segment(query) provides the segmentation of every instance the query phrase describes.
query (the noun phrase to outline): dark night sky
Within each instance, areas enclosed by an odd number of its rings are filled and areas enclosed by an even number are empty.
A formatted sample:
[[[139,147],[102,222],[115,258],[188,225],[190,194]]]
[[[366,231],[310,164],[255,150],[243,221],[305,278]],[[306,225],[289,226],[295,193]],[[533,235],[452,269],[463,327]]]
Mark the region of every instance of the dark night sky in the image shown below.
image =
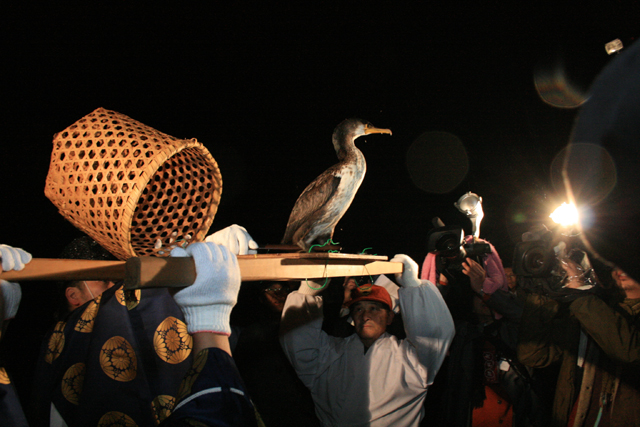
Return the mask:
[[[584,89],[608,59],[603,44],[619,36],[627,44],[633,37],[640,7],[637,1],[611,1],[585,10],[582,2],[465,2],[299,2],[289,7],[275,2],[213,2],[146,8],[137,2],[83,2],[78,6],[6,1],[0,5],[2,134],[2,243],[23,247],[37,257],[54,257],[78,232],[60,216],[43,194],[53,135],[99,107],[118,111],[165,133],[182,138],[196,138],[207,146],[220,166],[225,186],[212,231],[234,223],[243,224],[260,244],[279,243],[292,206],[305,185],[337,160],[330,141],[333,128],[346,117],[359,117],[393,130],[393,136],[371,136],[357,141],[368,162],[367,176],[351,207],[336,229],[334,238],[351,254],[370,246],[378,254],[408,253],[420,263],[426,253],[425,241],[434,215],[470,229],[470,224],[452,205],[463,194],[470,190],[483,196],[485,216],[480,235],[493,242],[508,264],[521,232],[550,213],[546,204],[560,200],[549,178],[552,159],[568,140],[577,109],[555,108],[543,102],[534,87],[534,70],[543,58],[560,58],[566,76]],[[443,194],[427,193],[414,185],[405,166],[406,151],[421,134],[431,131],[449,132],[461,140],[469,160],[469,170],[457,187]],[[440,149],[425,159],[424,171],[436,170],[443,154],[456,158],[459,154]]]
[[[10,2],[2,7],[3,193],[3,243],[24,247],[40,257],[53,257],[75,232],[43,195],[53,135],[98,107],[115,110],[175,137],[197,138],[207,146],[221,167],[224,181],[223,198],[212,230],[234,223],[244,225],[261,244],[280,242],[293,201],[311,180],[336,160],[330,141],[333,128],[345,117],[360,117],[393,130],[393,137],[376,136],[357,141],[368,162],[367,176],[352,206],[337,228],[334,239],[353,252],[369,246],[382,255],[404,251],[420,259],[432,216],[440,216],[448,223],[470,224],[451,204],[466,192],[473,191],[484,197],[485,218],[481,234],[508,253],[522,231],[507,217],[519,195],[531,191],[543,199],[554,193],[548,178],[551,159],[567,140],[576,110],[554,108],[542,102],[533,85],[534,66],[547,54],[568,46],[561,55],[568,73],[587,82],[608,59],[602,45],[615,37],[630,37],[622,17],[628,20],[632,8],[608,4],[606,8],[586,10],[563,6],[451,3],[444,5],[413,2],[382,5],[327,4],[286,6],[245,3],[221,6],[175,6],[150,9],[124,2],[95,5],[34,7]],[[410,143],[426,131],[450,132],[464,144],[471,167],[459,186],[443,195],[426,192],[414,187],[404,164]],[[440,160],[431,154],[423,166],[427,174]]]

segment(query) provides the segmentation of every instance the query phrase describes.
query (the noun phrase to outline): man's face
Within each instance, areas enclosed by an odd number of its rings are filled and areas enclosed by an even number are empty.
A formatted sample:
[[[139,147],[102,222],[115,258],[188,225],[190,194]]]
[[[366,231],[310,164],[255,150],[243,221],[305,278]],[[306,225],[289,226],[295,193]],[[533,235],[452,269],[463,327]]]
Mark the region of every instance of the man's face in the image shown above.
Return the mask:
[[[82,281],[78,287],[71,287],[66,290],[66,295],[69,305],[72,310],[97,297],[105,291],[115,285],[114,283],[109,281],[94,281],[88,280],[86,281]]]
[[[640,284],[634,280],[621,270],[619,268],[615,268],[612,272],[612,276],[618,287],[623,290],[628,298],[636,298],[640,297]]]
[[[508,286],[510,290],[514,290],[516,288],[517,284],[517,280],[516,276],[513,272],[512,268],[508,267],[504,269],[507,280]]]
[[[359,301],[351,306],[351,315],[354,321],[356,333],[364,344],[366,348],[370,347],[386,330],[387,326],[391,324],[394,316],[394,313],[386,308],[384,304],[376,301]]]
[[[265,301],[268,307],[272,310],[279,313],[283,311],[284,307],[287,297],[291,290],[288,284],[272,283],[267,288],[263,290],[264,294]]]

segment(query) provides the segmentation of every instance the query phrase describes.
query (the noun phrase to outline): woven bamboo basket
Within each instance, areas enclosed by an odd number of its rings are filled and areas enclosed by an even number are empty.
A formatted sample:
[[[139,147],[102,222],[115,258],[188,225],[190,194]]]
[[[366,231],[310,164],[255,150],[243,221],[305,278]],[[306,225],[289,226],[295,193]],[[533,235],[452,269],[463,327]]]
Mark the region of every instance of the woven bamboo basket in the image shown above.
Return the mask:
[[[207,149],[195,139],[178,139],[158,131],[117,112],[99,108],[54,136],[50,167],[46,181],[45,194],[56,206],[64,217],[120,259],[144,255],[167,256],[172,247],[204,239],[217,211],[222,189],[222,178],[216,162]]]

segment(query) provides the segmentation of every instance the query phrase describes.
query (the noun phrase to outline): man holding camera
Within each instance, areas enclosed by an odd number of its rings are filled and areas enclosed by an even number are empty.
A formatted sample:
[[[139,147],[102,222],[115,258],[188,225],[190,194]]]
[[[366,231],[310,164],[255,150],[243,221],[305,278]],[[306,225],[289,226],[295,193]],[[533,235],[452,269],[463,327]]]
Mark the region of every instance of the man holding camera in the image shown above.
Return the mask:
[[[589,89],[589,99],[582,107],[564,156],[562,173],[568,200],[578,206],[588,219],[580,227],[580,236],[591,255],[613,268],[612,277],[622,293],[620,299],[609,302],[587,291],[573,301],[563,303],[535,293],[529,295],[521,324],[519,352],[522,361],[533,366],[548,366],[557,361],[561,366],[555,394],[552,425],[595,426],[623,426],[640,425],[640,298],[638,282],[640,278],[640,196],[638,160],[640,153],[640,79],[640,43],[636,42],[614,57]],[[580,289],[583,278],[571,263],[566,268],[568,274],[567,287]]]
[[[534,368],[543,368],[555,363],[561,363],[552,412],[551,426],[619,426],[640,425],[640,369],[637,364],[640,360],[640,284],[616,267],[611,273],[617,288],[621,291],[623,299],[609,303],[594,293],[583,289],[584,295],[579,295],[569,302],[560,301],[538,293],[529,293],[525,305],[521,325],[518,355],[521,362]],[[582,271],[576,263],[568,259],[561,261],[567,273],[565,288],[585,289],[585,278],[589,272]]]
[[[495,294],[508,293],[508,284],[500,256],[494,246],[485,240],[466,235],[459,248],[449,251],[440,251],[437,245],[431,246],[423,264],[421,278],[436,281],[455,322],[456,334],[449,351],[449,356],[437,381],[441,384],[441,396],[430,396],[434,403],[428,403],[434,408],[433,415],[441,418],[440,423],[450,425],[471,425],[479,419],[490,419],[492,423],[508,422],[510,401],[493,391],[497,390],[502,394],[501,378],[505,375],[498,368],[505,349],[512,342],[504,343],[503,338],[507,336],[503,331],[512,326],[505,321],[498,322],[503,313],[487,303]],[[491,365],[492,369],[484,369],[485,365]],[[456,230],[453,234],[459,236],[460,232]],[[495,346],[500,343],[500,352]]]

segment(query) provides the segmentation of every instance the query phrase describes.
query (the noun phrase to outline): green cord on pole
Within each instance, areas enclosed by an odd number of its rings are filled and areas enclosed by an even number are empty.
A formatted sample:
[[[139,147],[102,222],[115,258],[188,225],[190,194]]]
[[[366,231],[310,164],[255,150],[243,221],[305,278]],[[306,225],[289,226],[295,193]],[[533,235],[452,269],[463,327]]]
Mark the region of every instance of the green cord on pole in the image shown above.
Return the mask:
[[[325,243],[321,245],[319,244],[315,244],[310,247],[308,251],[308,253],[310,253],[314,247],[323,247],[330,244],[333,245],[339,245],[339,241],[338,243],[333,242],[332,239],[328,239]],[[329,252],[338,252],[334,250]]]
[[[325,279],[325,283],[320,287],[319,288],[315,288],[309,285],[308,280],[309,279],[305,279],[306,283],[307,286],[311,289],[315,291],[319,291],[324,289],[328,283],[329,282],[329,278],[327,276]]]

